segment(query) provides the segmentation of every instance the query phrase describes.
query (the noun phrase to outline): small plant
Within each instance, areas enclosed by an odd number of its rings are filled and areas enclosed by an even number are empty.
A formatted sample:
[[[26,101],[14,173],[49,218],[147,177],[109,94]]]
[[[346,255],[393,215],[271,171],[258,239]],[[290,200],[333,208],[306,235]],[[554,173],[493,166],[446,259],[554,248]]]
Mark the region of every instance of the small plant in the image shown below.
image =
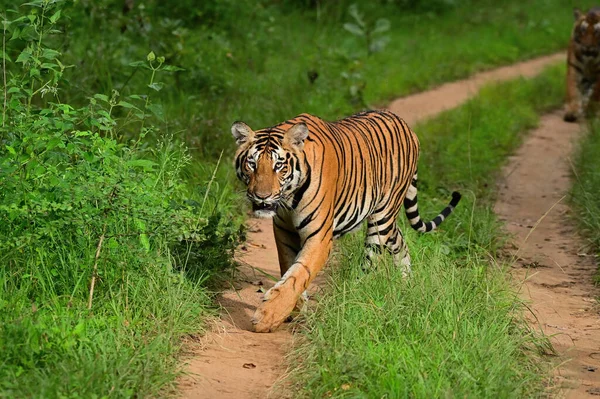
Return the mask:
[[[343,25],[344,29],[364,41],[367,57],[377,52],[382,51],[390,40],[389,36],[384,35],[390,28],[390,21],[384,18],[380,18],[373,22],[366,21],[364,15],[360,12],[357,4],[353,4],[347,9],[354,22],[348,22]],[[348,67],[340,74],[347,88],[347,96],[350,103],[355,109],[357,107],[362,108],[368,107],[364,98],[364,92],[367,83],[363,73],[365,60],[363,55],[359,54],[347,57]]]
[[[352,18],[354,22],[348,22],[343,25],[344,29],[356,36],[363,39],[366,47],[366,50],[368,55],[384,50],[390,39],[390,37],[384,34],[389,31],[391,25],[389,20],[381,17],[374,22],[369,22],[365,20],[363,13],[360,12],[357,4],[353,4],[348,8],[348,12]]]

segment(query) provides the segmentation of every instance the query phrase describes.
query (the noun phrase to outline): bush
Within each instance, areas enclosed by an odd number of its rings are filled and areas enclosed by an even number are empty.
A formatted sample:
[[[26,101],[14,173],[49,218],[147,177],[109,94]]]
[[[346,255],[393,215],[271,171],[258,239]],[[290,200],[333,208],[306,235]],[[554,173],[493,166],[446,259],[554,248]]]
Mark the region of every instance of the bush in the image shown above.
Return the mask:
[[[191,160],[186,148],[161,135],[152,122],[161,119],[162,109],[149,95],[131,95],[122,100],[119,93],[91,95],[86,106],[78,107],[61,102],[61,85],[68,70],[52,44],[60,40],[61,3],[47,0],[32,1],[26,14],[4,22],[7,32],[5,101],[0,129],[0,335],[0,397],[91,397],[101,392],[113,392],[117,396],[142,396],[157,392],[172,380],[180,335],[200,331],[211,300],[201,284],[231,266],[231,257],[239,235],[234,221],[225,221],[206,187],[204,196],[197,197],[182,177]],[[177,70],[151,52],[145,61],[133,65],[151,72],[147,86],[153,93],[162,89],[158,74]],[[124,128],[138,133],[129,143],[122,140]],[[143,139],[150,133],[160,139],[150,147]]]

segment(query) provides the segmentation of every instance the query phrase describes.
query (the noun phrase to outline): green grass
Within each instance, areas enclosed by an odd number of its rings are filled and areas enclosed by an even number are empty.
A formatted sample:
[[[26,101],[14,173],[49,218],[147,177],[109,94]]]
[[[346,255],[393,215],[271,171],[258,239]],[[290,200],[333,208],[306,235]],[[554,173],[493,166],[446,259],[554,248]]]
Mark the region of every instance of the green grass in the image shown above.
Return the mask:
[[[271,125],[305,111],[333,120],[373,104],[487,68],[558,50],[566,45],[572,20],[570,8],[557,1],[534,0],[525,6],[517,0],[508,0],[500,7],[493,1],[417,2],[358,2],[369,23],[382,16],[390,20],[389,43],[383,51],[368,56],[363,41],[343,29],[350,1],[330,2],[284,2],[221,0],[209,2],[147,0],[123,14],[122,3],[104,0],[82,2],[33,0],[13,14],[14,1],[0,1],[0,8],[12,23],[5,24],[9,110],[0,130],[0,349],[0,397],[143,397],[171,392],[181,335],[202,331],[204,319],[211,313],[211,299],[205,281],[229,263],[240,199],[231,184],[233,171],[228,165],[234,145],[229,133],[230,122],[240,118],[255,127]],[[532,100],[529,85],[514,84],[500,99],[495,97],[482,109],[474,102],[420,129],[424,150],[422,177],[424,212],[438,211],[449,184],[486,199],[489,189],[482,186],[501,161],[500,152],[513,148],[524,123],[535,124],[535,113],[526,107],[515,112],[513,98]],[[468,198],[445,228],[454,232],[451,239],[410,237],[414,249],[432,247],[431,252],[415,252],[416,276],[413,284],[431,285],[419,271],[426,258],[439,267],[448,263],[447,253],[458,253],[455,263],[476,259],[479,270],[487,270],[480,260],[496,246],[497,226],[487,206],[472,208]],[[148,65],[132,67],[129,63],[143,61],[151,50],[185,71],[162,71],[151,81]],[[554,103],[559,89],[540,78],[537,101],[540,109]],[[506,293],[506,297],[492,303],[513,305],[509,293],[495,280],[476,291],[484,304],[488,293]],[[86,309],[98,242],[106,230],[106,240],[100,252],[93,306]],[[489,273],[474,276],[450,268],[457,281],[474,283]],[[473,115],[480,119],[494,118],[492,147],[488,149],[490,126],[479,128]],[[190,165],[178,144],[185,141],[195,158]],[[499,126],[509,112],[516,114],[521,122]],[[213,180],[214,163],[223,150],[223,159]],[[314,375],[308,387],[322,387]],[[311,84],[307,73],[318,72],[318,78]],[[97,147],[81,143],[93,136]],[[389,305],[390,312],[403,298],[396,298]],[[471,147],[464,145],[466,133],[471,134]],[[158,143],[176,142],[167,150]],[[39,24],[44,4],[45,26]],[[77,136],[74,131],[88,132],[90,136]],[[498,322],[499,332],[510,324]]]
[[[576,223],[579,225],[581,233],[588,239],[590,244],[591,254],[600,255],[600,203],[598,200],[600,197],[600,159],[597,152],[600,151],[600,123],[596,118],[589,122],[587,135],[583,138],[579,148],[578,153],[575,157],[573,175],[573,185],[571,191],[571,202],[574,206]],[[600,270],[596,276],[596,283],[600,285]]]
[[[157,125],[183,139],[203,156],[215,157],[223,150],[232,151],[232,141],[227,133],[233,120],[243,120],[254,128],[270,126],[304,112],[313,113],[326,119],[337,119],[369,106],[380,105],[395,97],[422,90],[450,80],[465,77],[477,71],[565,49],[568,42],[573,20],[571,6],[556,0],[533,0],[526,4],[517,0],[496,1],[414,2],[356,2],[366,21],[372,23],[381,16],[390,20],[391,29],[382,35],[390,39],[382,51],[368,55],[364,39],[351,34],[342,27],[345,22],[353,22],[346,8],[351,2],[318,2],[320,7],[311,7],[308,2],[237,1],[219,0],[201,5],[186,2],[160,7],[160,3],[151,1],[142,8],[137,7],[124,16],[120,7],[108,6],[105,1],[83,2],[72,10],[73,16],[66,28],[69,34],[62,50],[69,63],[78,67],[71,71],[72,86],[64,92],[65,99],[75,102],[96,92],[108,94],[115,88],[124,96],[140,92],[147,82],[147,71],[135,71],[128,63],[144,59],[150,48],[184,70],[161,79],[167,85],[160,91],[165,120]],[[591,6],[593,2],[586,1],[576,4],[581,7]],[[318,77],[311,83],[308,73],[317,73]],[[414,3],[422,6],[414,8],[407,6]]]
[[[326,292],[318,298],[316,308],[308,315],[302,344],[296,348],[294,360],[299,362],[292,374],[305,397],[335,397],[394,398],[473,397],[482,398],[529,397],[541,395],[548,381],[547,364],[539,354],[548,349],[547,342],[528,327],[522,315],[526,310],[516,295],[504,264],[495,260],[504,238],[501,227],[492,210],[495,177],[506,156],[518,146],[525,131],[538,123],[538,114],[562,104],[563,65],[547,70],[532,80],[520,80],[488,87],[466,104],[415,128],[422,144],[422,155],[419,172],[421,186],[419,194],[421,215],[433,215],[442,208],[448,199],[450,189],[461,189],[464,199],[438,233],[422,235],[412,232],[404,217],[400,217],[413,259],[413,273],[409,280],[402,280],[400,271],[384,258],[375,270],[364,274],[360,266],[364,259],[361,234],[344,238],[338,245],[338,254],[330,268],[330,277]]]
[[[215,313],[209,284],[212,279],[232,270],[232,254],[237,242],[240,217],[231,217],[236,206],[230,186],[215,182],[216,178],[231,180],[231,169],[209,163],[192,164],[188,150],[152,124],[147,112],[154,103],[147,90],[134,103],[122,103],[101,95],[93,96],[83,108],[61,102],[51,93],[62,93],[64,79],[60,53],[48,46],[65,35],[55,35],[62,4],[45,1],[34,6],[35,12],[7,23],[7,53],[19,55],[5,61],[9,69],[0,133],[0,398],[80,398],[145,397],[171,394],[179,365],[177,359],[182,335],[203,333],[206,319]],[[136,141],[124,142],[118,140],[125,126],[137,129]],[[151,145],[142,139],[151,132],[157,136]],[[131,111],[119,114],[120,107]]]
[[[36,285],[44,284],[46,290],[52,291],[52,280],[42,276],[48,269],[34,270],[31,277],[20,276],[4,268],[0,270],[2,325],[0,335],[3,360],[0,366],[0,397],[12,398],[103,397],[146,397],[159,391],[171,389],[178,365],[174,356],[179,351],[181,335],[202,332],[204,328],[203,322],[210,313],[211,300],[204,289],[173,273],[167,259],[158,258],[138,273],[126,272],[126,278],[121,287],[114,287],[110,294],[98,295],[93,311],[86,310],[86,301],[76,297],[71,299],[58,297]],[[31,259],[30,266],[42,263],[49,254],[41,253],[40,259]],[[63,247],[60,255],[74,256]],[[65,262],[64,267],[73,267],[71,263]]]

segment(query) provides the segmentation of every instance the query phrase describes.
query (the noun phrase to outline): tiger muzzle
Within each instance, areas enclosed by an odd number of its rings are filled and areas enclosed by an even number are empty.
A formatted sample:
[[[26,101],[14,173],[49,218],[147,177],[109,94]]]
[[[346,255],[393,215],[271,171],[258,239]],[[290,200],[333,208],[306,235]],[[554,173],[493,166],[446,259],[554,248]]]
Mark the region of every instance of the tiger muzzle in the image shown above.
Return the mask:
[[[252,208],[253,212],[257,213],[262,212],[274,213],[278,207],[279,196],[274,196],[270,194],[265,197],[255,193],[248,192],[247,195],[252,204]]]

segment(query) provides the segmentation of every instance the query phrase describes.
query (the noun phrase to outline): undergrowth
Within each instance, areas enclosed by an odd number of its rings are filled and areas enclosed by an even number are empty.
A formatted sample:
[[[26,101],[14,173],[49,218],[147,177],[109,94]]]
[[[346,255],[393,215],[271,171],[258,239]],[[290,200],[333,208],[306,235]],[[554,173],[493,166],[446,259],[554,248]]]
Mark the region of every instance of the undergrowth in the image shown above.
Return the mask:
[[[240,118],[255,127],[269,126],[305,111],[332,120],[373,104],[484,69],[564,48],[571,26],[572,14],[560,1],[502,2],[394,0],[368,1],[184,1],[36,0],[22,5],[0,0],[3,24],[2,125],[0,129],[0,363],[0,397],[142,397],[168,393],[174,378],[180,336],[201,330],[211,302],[205,284],[228,268],[240,221],[230,217],[240,200],[230,185],[233,170],[223,166],[232,156],[229,125]],[[490,209],[479,205],[489,195],[485,183],[502,158],[496,155],[514,146],[514,129],[478,127],[472,114],[484,120],[496,106],[496,97],[480,111],[473,102],[459,110],[461,116],[423,126],[423,146],[422,175],[425,213],[442,206],[448,184],[475,192],[478,197],[473,216],[468,198],[446,227],[454,238],[435,245],[426,241],[440,239],[409,237],[414,247],[432,245],[432,263],[446,266],[448,253],[460,254],[455,264],[492,250],[496,229]],[[554,102],[554,85],[540,84],[538,101]],[[337,387],[332,378],[326,385],[311,376],[309,387]],[[525,106],[517,115],[533,124],[535,119]],[[494,138],[491,148],[481,144],[488,128]],[[457,169],[455,161],[466,156],[473,162]],[[525,93],[526,89],[505,92],[507,98]],[[426,262],[420,252],[414,255],[417,266]],[[469,281],[484,277],[466,275],[456,280]],[[478,139],[464,146],[467,132]],[[362,392],[353,381],[351,393]],[[503,286],[494,282],[489,291]]]
[[[193,186],[184,178],[188,174],[198,174],[199,167],[190,168],[191,158],[186,148],[157,129],[155,100],[148,92],[124,97],[114,90],[110,96],[99,94],[88,97],[86,105],[76,106],[62,102],[62,85],[72,69],[62,61],[60,52],[50,46],[63,37],[59,29],[63,9],[61,2],[34,0],[18,14],[4,20],[4,99],[0,130],[0,379],[0,397],[88,397],[145,397],[170,389],[177,368],[175,356],[182,335],[202,331],[205,318],[211,313],[211,299],[206,287],[209,279],[228,270],[238,235],[235,221],[224,217],[229,201],[219,202],[229,191],[216,185],[195,189],[198,183],[205,185],[207,174]],[[138,66],[148,72],[148,89],[152,92],[158,75],[176,70],[152,52]],[[137,132],[129,141],[123,141],[123,128]],[[148,134],[156,135],[155,145],[149,146],[143,141]]]
[[[338,245],[338,255],[331,266],[329,283],[323,295],[319,296],[315,310],[309,314],[302,344],[296,350],[295,360],[300,362],[292,375],[305,397],[331,397],[400,398],[467,397],[492,398],[537,396],[544,392],[547,381],[546,364],[539,354],[549,350],[547,342],[529,328],[522,317],[526,311],[507,276],[505,266],[495,260],[504,236],[492,209],[496,176],[507,155],[518,146],[525,131],[538,123],[538,114],[560,105],[563,98],[564,65],[547,70],[532,80],[520,80],[484,88],[481,93],[464,105],[415,127],[421,142],[419,205],[422,215],[433,215],[445,205],[451,188],[463,192],[463,199],[455,211],[443,224],[440,232],[426,235],[412,232],[404,217],[400,217],[413,259],[413,273],[407,281],[402,279],[400,270],[391,265],[389,258],[383,258],[376,269],[364,274],[360,266],[364,259],[361,233],[345,238]]]
[[[573,185],[571,191],[571,202],[574,206],[575,212],[575,219],[582,233],[589,241],[589,247],[587,251],[589,256],[596,255],[596,259],[600,259],[600,203],[598,199],[600,198],[600,157],[598,157],[598,151],[600,151],[600,121],[597,119],[591,119],[588,125],[587,133],[579,145],[579,149],[577,154],[574,158],[573,171]],[[600,284],[600,270],[595,277],[596,284]]]
[[[56,26],[65,33],[54,45],[62,54],[65,65],[73,65],[68,82],[62,86],[61,99],[73,105],[85,105],[87,98],[99,93],[109,96],[116,89],[122,96],[145,93],[149,78],[138,63],[151,49],[182,69],[163,76],[151,89],[157,91],[152,108],[160,134],[169,133],[187,143],[195,153],[216,159],[222,151],[233,152],[233,146],[227,134],[232,121],[241,120],[256,128],[270,126],[306,111],[329,120],[335,120],[361,109],[385,103],[388,99],[425,89],[446,81],[467,76],[477,71],[564,49],[567,45],[573,20],[571,7],[559,0],[507,1],[441,0],[432,1],[412,0],[275,1],[269,0],[159,1],[61,0],[69,17],[59,19]],[[119,132],[129,137],[136,136],[136,128],[122,125]],[[587,0],[576,4],[583,8],[594,4]],[[116,108],[115,115],[121,116],[129,110]],[[3,0],[9,9],[15,6],[13,0]]]

